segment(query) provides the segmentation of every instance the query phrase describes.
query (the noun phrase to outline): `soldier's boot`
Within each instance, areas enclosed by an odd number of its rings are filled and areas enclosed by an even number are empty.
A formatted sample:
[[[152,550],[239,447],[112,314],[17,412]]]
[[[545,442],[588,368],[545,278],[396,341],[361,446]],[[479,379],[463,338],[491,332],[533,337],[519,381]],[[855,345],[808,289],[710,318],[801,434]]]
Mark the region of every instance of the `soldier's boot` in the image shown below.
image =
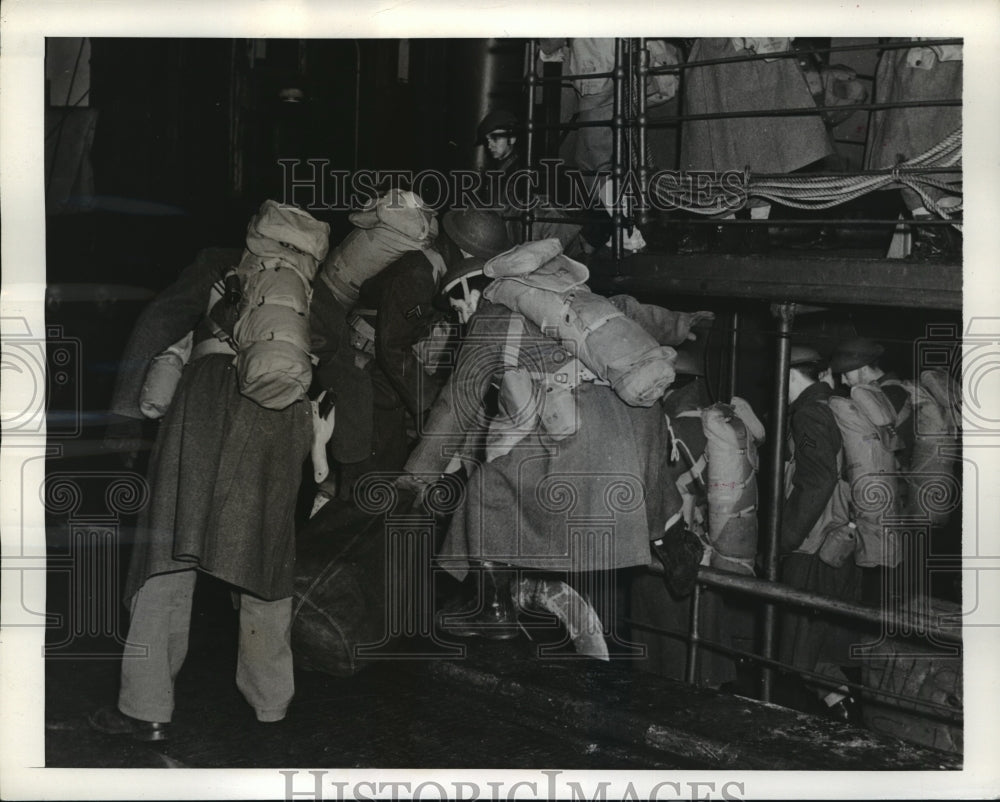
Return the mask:
[[[483,563],[483,581],[482,594],[458,609],[441,611],[438,616],[439,627],[443,633],[460,637],[480,637],[496,640],[507,640],[515,638],[518,634],[517,612],[513,599],[513,581],[516,571],[499,567],[491,563]]]

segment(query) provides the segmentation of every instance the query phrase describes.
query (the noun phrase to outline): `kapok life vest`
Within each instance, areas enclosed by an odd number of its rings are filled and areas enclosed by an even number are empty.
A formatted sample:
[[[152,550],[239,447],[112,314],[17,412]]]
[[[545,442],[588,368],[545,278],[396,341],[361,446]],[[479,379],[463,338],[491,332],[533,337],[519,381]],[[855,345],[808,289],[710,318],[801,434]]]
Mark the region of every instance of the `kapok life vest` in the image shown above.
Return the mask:
[[[896,416],[893,406],[882,390],[874,385],[859,385],[851,388],[851,398],[830,397],[829,404],[841,433],[858,537],[855,561],[861,567],[883,566],[894,567],[902,558],[896,530],[884,524],[884,519],[898,513],[901,505],[901,489],[896,454],[901,444],[894,428]]]
[[[237,376],[241,393],[268,409],[282,409],[305,397],[312,380],[310,349],[309,306],[311,299],[311,283],[319,263],[327,253],[329,226],[298,208],[267,200],[248,226],[245,251],[236,272],[240,280],[242,295],[234,335],[238,350],[236,360]]]
[[[329,254],[323,262],[321,276],[345,311],[349,311],[358,300],[361,285],[409,251],[420,250],[428,252],[438,234],[438,225],[435,212],[424,204],[421,198],[411,191],[391,190],[366,208],[349,216],[349,220],[356,227]]]
[[[711,552],[709,563],[712,567],[745,575],[753,575],[758,538],[757,515],[758,494],[756,477],[759,463],[757,450],[765,435],[765,429],[748,403],[742,398],[734,397],[731,404],[718,403],[701,410],[702,427],[707,440],[705,453],[706,461],[705,481],[708,504],[708,542]]]
[[[938,369],[929,369],[921,372],[917,382],[906,380],[885,380],[881,386],[893,385],[902,386],[909,393],[909,402],[897,413],[896,424],[897,428],[913,417],[914,442],[909,465],[902,466],[908,489],[905,514],[921,519],[930,519],[933,524],[944,525],[957,505],[957,486],[952,479],[957,462],[956,452],[960,441],[961,389],[948,372]]]
[[[559,342],[601,380],[608,382],[623,401],[632,406],[650,407],[674,380],[673,363],[677,355],[673,348],[660,345],[642,326],[627,317],[607,299],[590,291],[584,284],[590,275],[585,266],[561,254],[561,245],[556,238],[521,244],[486,263],[485,274],[496,278],[483,292],[483,297],[521,314]]]

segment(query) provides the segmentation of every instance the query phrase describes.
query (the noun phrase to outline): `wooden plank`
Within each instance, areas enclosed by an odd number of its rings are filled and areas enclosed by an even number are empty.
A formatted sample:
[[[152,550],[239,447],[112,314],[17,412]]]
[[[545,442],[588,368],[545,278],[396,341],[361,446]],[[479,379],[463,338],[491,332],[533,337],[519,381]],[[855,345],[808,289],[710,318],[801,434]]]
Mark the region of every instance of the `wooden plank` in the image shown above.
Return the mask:
[[[603,294],[626,293],[638,296],[684,295],[754,299],[773,302],[788,301],[815,304],[848,304],[948,310],[962,310],[962,268],[960,263],[920,262],[840,256],[835,257],[743,256],[720,254],[697,254],[677,256],[653,252],[642,252],[625,258],[618,267],[610,258],[591,259],[591,288]]]

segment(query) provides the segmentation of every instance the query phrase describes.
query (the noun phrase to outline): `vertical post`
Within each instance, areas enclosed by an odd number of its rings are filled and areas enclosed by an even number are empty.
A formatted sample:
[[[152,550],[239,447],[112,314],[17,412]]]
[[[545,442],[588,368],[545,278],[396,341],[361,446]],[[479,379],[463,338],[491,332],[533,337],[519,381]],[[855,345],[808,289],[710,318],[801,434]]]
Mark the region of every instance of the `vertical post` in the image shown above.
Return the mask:
[[[242,195],[244,188],[243,111],[242,104],[245,83],[243,63],[247,56],[246,50],[249,40],[236,39],[231,42],[229,67],[230,79],[228,98],[229,112],[228,148],[229,168],[229,188],[231,197],[238,197]]]
[[[700,635],[699,631],[700,621],[701,586],[696,582],[693,589],[691,599],[690,638],[688,645],[686,673],[686,680],[688,684],[695,685],[697,676],[697,666]]]
[[[790,335],[795,314],[795,305],[787,302],[772,305],[772,313],[778,318],[776,371],[772,403],[770,451],[770,476],[765,537],[765,578],[769,581],[776,581],[778,577],[779,540],[784,498],[784,453],[786,436],[790,356]],[[764,608],[762,653],[765,659],[773,661],[775,654],[776,606],[769,602]],[[770,702],[773,679],[773,669],[764,667],[761,677],[761,699]]]
[[[739,311],[733,311],[731,317],[731,330],[729,334],[728,372],[726,390],[723,395],[730,403],[736,391],[737,381],[739,328],[740,320]]]
[[[645,45],[645,38],[639,38],[638,44],[638,117],[636,121],[638,126],[638,178],[641,203],[636,219],[639,224],[645,224],[648,220],[646,201],[648,197],[647,189],[649,165],[647,161],[647,105],[646,88],[649,66],[649,52]]]
[[[622,180],[624,80],[625,76],[623,46],[623,38],[615,38],[613,82],[613,105],[612,128],[613,143],[611,189],[613,233],[612,242],[612,253],[616,266],[616,270],[620,272],[620,262],[623,250],[622,211],[617,201],[620,193]]]
[[[534,120],[537,85],[536,63],[537,59],[536,39],[529,39],[527,45],[527,108],[525,116],[525,167],[531,170],[534,164],[535,127]],[[525,242],[531,240],[533,217],[531,210],[533,186],[528,181],[528,190],[526,207],[522,221],[522,237]]]

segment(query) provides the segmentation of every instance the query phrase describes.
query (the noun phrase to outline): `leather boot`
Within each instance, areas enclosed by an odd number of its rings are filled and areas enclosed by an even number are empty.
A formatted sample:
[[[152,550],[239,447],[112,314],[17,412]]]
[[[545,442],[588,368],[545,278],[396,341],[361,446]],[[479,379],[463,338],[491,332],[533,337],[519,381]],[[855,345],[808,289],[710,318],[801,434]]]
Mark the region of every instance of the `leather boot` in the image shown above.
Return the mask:
[[[847,724],[851,724],[857,726],[864,726],[864,720],[861,706],[857,700],[850,696],[848,696],[826,707],[826,715],[832,719]]]
[[[517,572],[510,569],[503,569],[488,563],[483,565],[483,591],[480,597],[475,598],[465,605],[454,610],[442,610],[438,617],[439,627],[443,633],[460,637],[482,637],[494,640],[507,640],[515,638],[518,633],[517,614],[513,601],[513,581]]]

